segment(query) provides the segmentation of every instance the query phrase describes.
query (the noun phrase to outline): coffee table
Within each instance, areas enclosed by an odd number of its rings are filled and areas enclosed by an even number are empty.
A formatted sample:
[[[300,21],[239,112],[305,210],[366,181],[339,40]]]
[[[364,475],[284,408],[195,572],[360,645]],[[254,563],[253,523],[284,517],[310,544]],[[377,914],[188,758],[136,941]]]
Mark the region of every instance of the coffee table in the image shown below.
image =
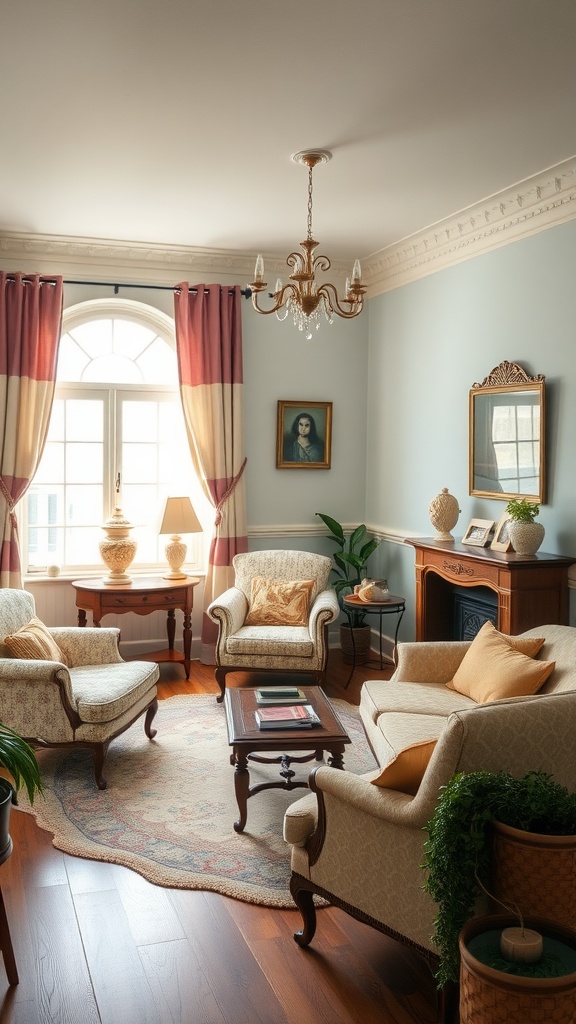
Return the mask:
[[[314,760],[321,761],[325,750],[329,753],[328,764],[341,770],[344,766],[343,756],[345,745],[351,742],[327,697],[318,686],[302,686],[306,703],[310,703],[320,718],[320,726],[303,729],[280,729],[260,730],[255,719],[255,712],[258,708],[255,691],[261,687],[241,688],[226,687],[224,700],[229,744],[232,748],[230,763],[235,768],[234,777],[235,793],[239,811],[239,818],[233,825],[236,832],[243,832],[247,819],[247,802],[249,798],[266,789],[278,788],[283,789],[307,788],[307,781],[293,781],[295,773],[290,767],[292,763],[303,763]],[[281,765],[281,781],[268,782],[250,787],[249,761]],[[262,752],[279,752],[278,757],[262,757]],[[294,751],[313,751],[301,756],[295,755]]]

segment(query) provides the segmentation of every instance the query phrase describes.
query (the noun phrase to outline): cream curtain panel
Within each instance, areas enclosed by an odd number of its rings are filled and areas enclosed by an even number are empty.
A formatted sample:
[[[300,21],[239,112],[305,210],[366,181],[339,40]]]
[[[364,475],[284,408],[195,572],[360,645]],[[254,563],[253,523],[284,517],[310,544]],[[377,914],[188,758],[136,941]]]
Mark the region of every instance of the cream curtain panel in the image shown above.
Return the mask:
[[[191,288],[183,282],[175,291],[175,320],[180,389],[188,438],[194,466],[207,497],[215,509],[214,526],[205,585],[202,633],[202,662],[213,663],[218,626],[206,614],[207,606],[233,583],[232,560],[235,553],[247,551],[245,489],[242,475],[247,461],[244,454],[241,295],[240,286],[198,285]]]
[[[0,554],[0,587],[22,588],[21,563],[15,507],[26,491],[37,469],[46,440],[55,388],[57,354],[61,330],[63,290],[61,277],[48,279],[33,275],[0,272],[0,520],[2,524],[2,544]]]

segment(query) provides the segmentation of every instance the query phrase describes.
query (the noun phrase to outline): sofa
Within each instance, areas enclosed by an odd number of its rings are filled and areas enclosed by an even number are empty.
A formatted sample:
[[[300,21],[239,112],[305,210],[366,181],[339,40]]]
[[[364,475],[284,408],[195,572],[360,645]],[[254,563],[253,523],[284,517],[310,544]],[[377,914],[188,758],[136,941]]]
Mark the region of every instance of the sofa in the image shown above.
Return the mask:
[[[434,967],[438,960],[431,939],[436,908],[430,896],[423,891],[424,828],[435,810],[439,789],[457,772],[508,770],[519,777],[532,768],[545,771],[571,790],[576,789],[576,627],[545,625],[522,634],[522,638],[538,646],[540,637],[545,641],[537,656],[527,659],[530,671],[548,676],[538,692],[480,702],[448,687],[471,656],[472,643],[453,641],[399,644],[397,668],[390,681],[366,681],[361,691],[360,715],[379,768],[362,776],[324,766],[317,767],[310,777],[311,792],[290,806],[284,818],[284,838],[291,846],[291,892],[305,923],[294,939],[304,947],[312,940],[316,926],[314,899],[317,895],[417,950]],[[412,778],[403,786],[401,761],[424,752]],[[490,676],[489,658],[483,658],[480,677]]]

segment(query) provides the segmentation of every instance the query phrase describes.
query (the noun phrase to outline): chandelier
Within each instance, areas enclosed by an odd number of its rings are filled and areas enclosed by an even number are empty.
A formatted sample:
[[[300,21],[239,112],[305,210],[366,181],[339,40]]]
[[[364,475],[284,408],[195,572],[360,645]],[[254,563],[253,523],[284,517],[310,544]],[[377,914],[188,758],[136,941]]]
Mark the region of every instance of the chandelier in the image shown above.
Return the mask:
[[[300,151],[292,157],[293,161],[308,166],[308,199],[307,238],[300,243],[301,252],[292,252],[285,261],[292,270],[286,285],[278,278],[272,295],[273,305],[268,309],[261,308],[258,302],[259,293],[266,289],[267,283],[264,279],[264,263],[261,255],[257,256],[254,275],[255,279],[250,285],[253,307],[258,312],[264,314],[276,313],[278,320],[284,320],[291,313],[295,327],[305,332],[308,340],[312,339],[312,327],[319,328],[321,313],[332,324],[334,314],[349,320],[362,311],[366,289],[362,283],[361,265],[358,259],[354,261],[351,276],[346,279],[344,296],[339,298],[336,287],[329,282],[318,283],[315,275],[317,270],[325,272],[331,267],[330,259],[322,255],[313,256],[319,243],[312,236],[313,169],[317,164],[327,162],[333,155],[327,150]]]

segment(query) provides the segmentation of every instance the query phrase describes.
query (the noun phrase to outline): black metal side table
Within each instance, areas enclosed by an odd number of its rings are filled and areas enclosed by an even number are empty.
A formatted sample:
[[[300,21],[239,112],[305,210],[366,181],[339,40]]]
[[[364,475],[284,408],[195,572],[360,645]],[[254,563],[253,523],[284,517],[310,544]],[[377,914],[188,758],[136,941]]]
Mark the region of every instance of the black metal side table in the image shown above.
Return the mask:
[[[393,662],[396,666],[397,654],[397,643],[399,628],[405,609],[405,598],[400,596],[391,594],[386,601],[376,602],[365,602],[355,595],[348,595],[343,598],[343,608],[346,614],[351,628],[352,646],[352,667],[345,688],[350,684],[356,665],[356,650],[352,625],[352,611],[361,611],[366,614],[375,614],[379,616],[379,666],[381,671],[384,667],[382,649],[382,621],[384,616],[390,614],[396,614],[397,618],[394,638],[393,657]]]

